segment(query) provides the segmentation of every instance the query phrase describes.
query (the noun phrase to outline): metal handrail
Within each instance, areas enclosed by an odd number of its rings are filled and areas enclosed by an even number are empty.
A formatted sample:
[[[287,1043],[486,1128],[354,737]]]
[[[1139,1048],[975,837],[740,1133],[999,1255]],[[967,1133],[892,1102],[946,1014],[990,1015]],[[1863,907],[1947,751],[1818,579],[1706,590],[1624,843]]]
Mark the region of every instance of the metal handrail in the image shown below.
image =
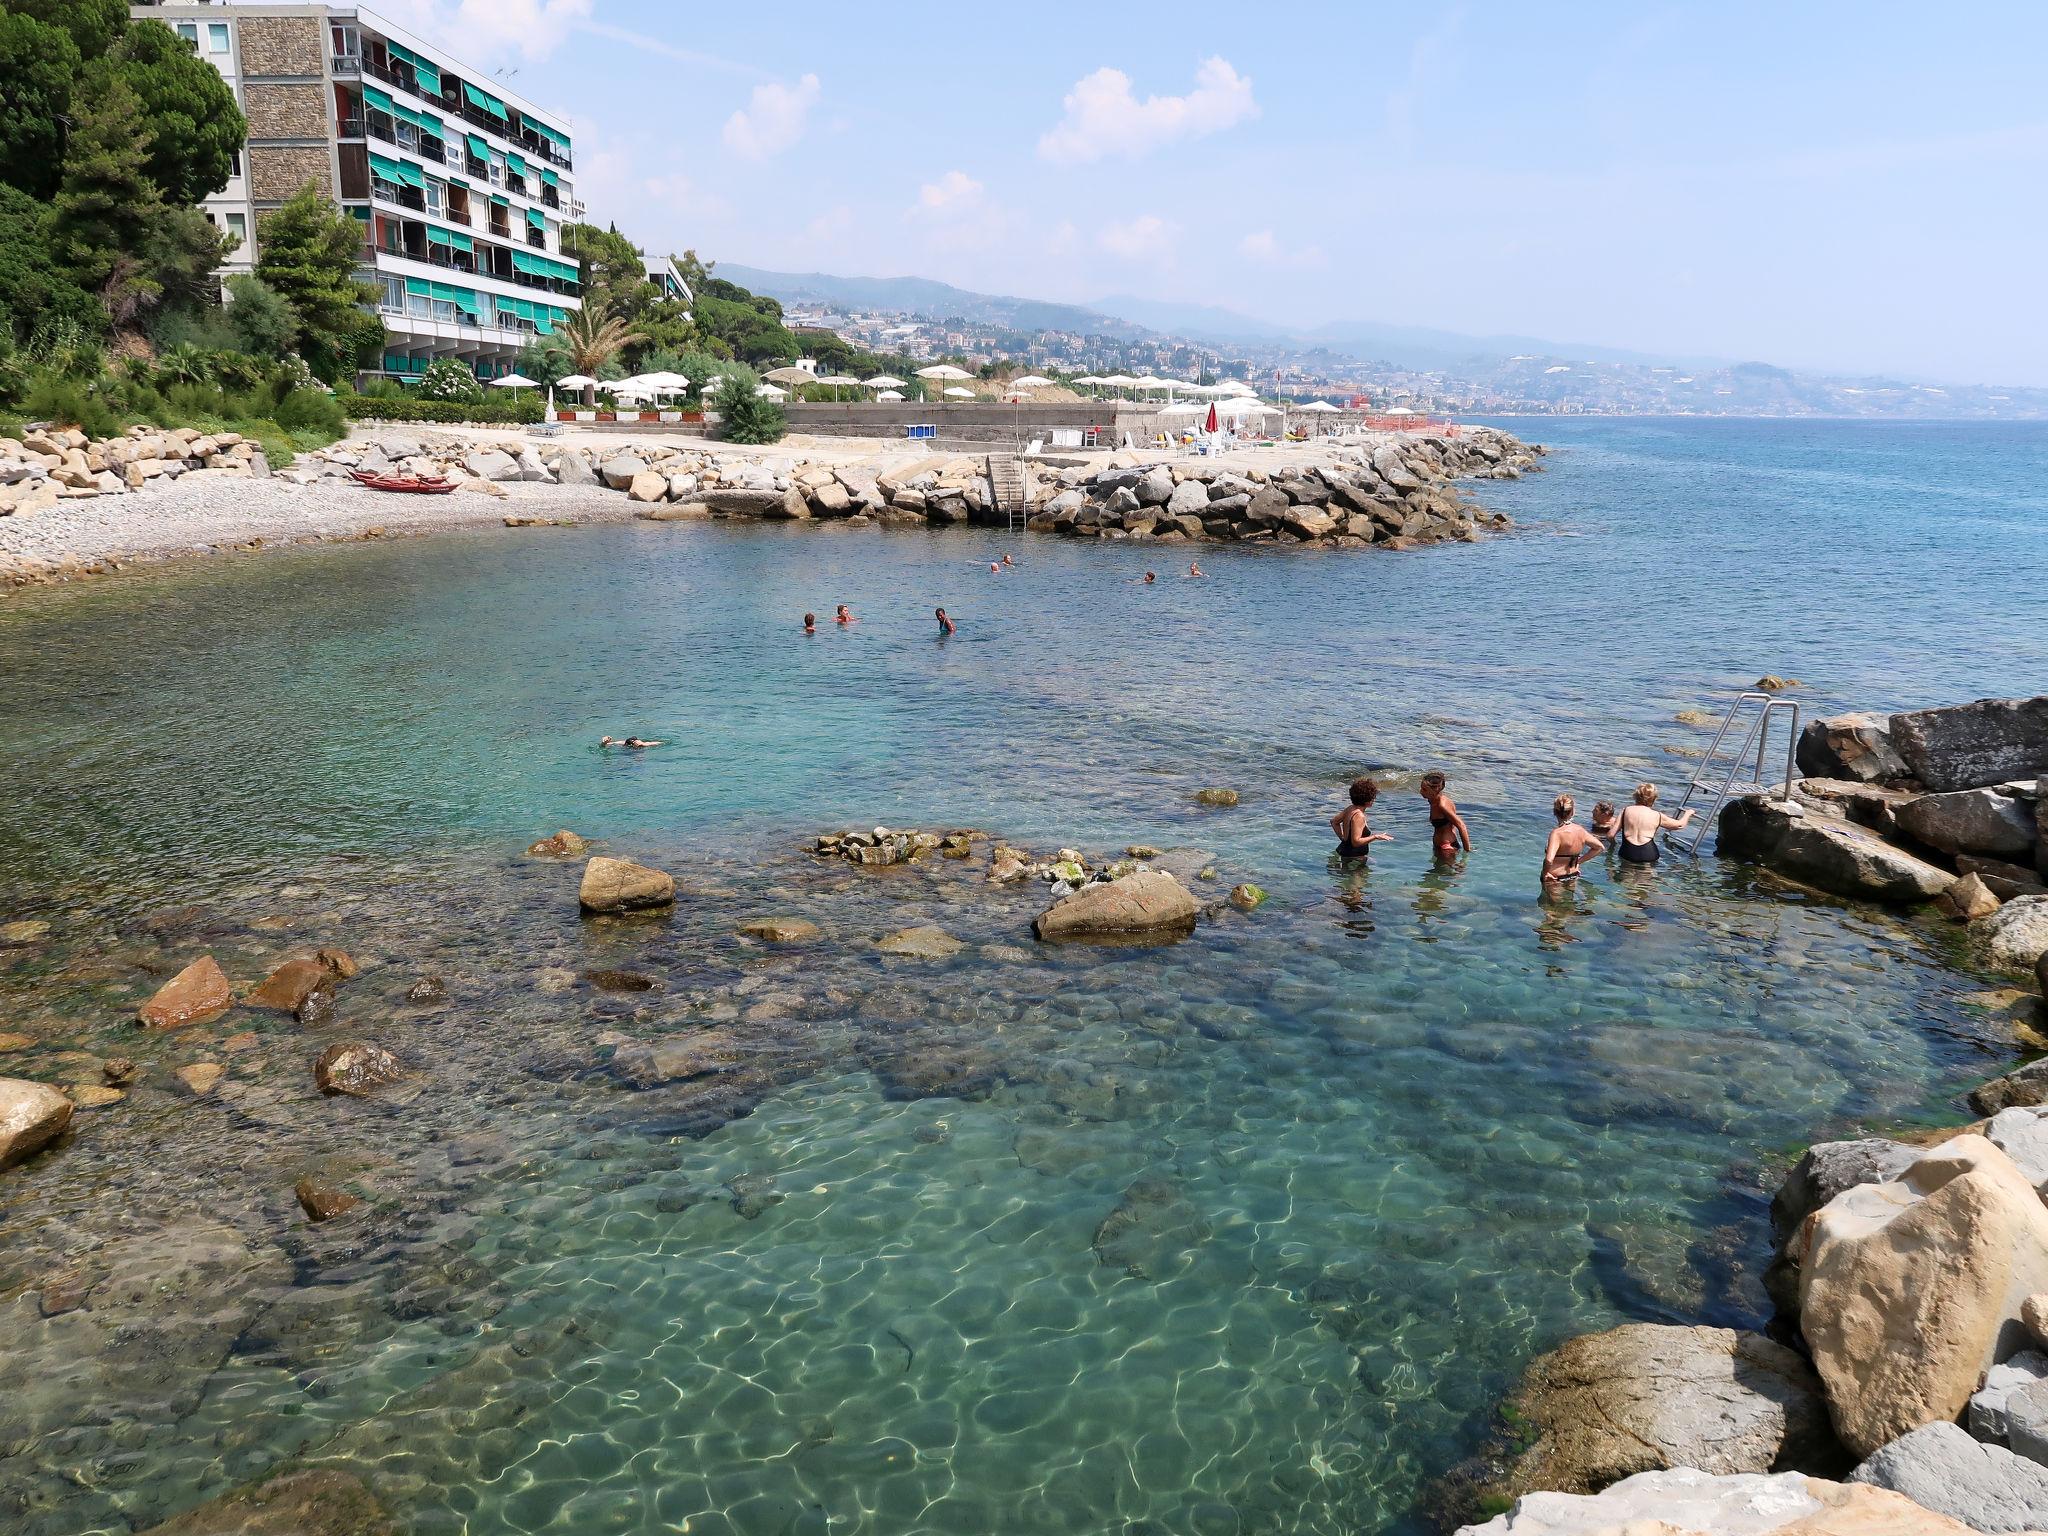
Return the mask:
[[[1726,801],[1737,788],[1737,773],[1749,763],[1754,748],[1754,780],[1757,792],[1770,792],[1764,778],[1770,726],[1773,716],[1781,710],[1789,715],[1783,779],[1777,788],[1780,801],[1789,800],[1796,769],[1796,751],[1799,734],[1800,705],[1760,691],[1746,691],[1735,698],[1695,772],[1691,776],[1678,814],[1693,808],[1694,794],[1711,791],[1711,802],[1699,817],[1699,828],[1688,843],[1682,843],[1672,831],[1664,835],[1669,846],[1695,856]],[[1727,767],[1718,784],[1708,775],[1733,724],[1752,701],[1762,706],[1751,720],[1740,747],[1727,762]]]

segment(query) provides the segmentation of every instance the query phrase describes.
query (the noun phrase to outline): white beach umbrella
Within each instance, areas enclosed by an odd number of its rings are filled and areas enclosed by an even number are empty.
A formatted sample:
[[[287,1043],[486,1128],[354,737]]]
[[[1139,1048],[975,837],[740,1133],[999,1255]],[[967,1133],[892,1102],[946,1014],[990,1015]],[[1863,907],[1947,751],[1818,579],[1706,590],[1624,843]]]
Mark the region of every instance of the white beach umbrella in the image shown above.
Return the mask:
[[[1167,404],[1158,412],[1161,416],[1190,417],[1203,414],[1208,408],[1191,400]]]
[[[958,387],[949,387],[943,391],[944,396],[951,398],[970,399],[975,397],[973,391]]]
[[[1342,409],[1326,401],[1318,399],[1301,404],[1296,408],[1305,412],[1333,413]]]
[[[599,381],[589,376],[578,374],[571,374],[556,380],[554,384],[549,386],[549,413],[553,415],[554,405],[554,390],[558,387],[572,389],[579,391],[594,388]]]
[[[859,387],[861,381],[853,377],[842,374],[832,374],[819,377],[815,382],[832,387],[834,401],[839,398],[839,389],[844,386]]]
[[[1115,374],[1098,378],[1097,383],[1103,386],[1115,388],[1120,392],[1122,388],[1135,385],[1138,381],[1132,377],[1120,374]]]
[[[815,374],[811,371],[791,365],[784,365],[765,372],[760,376],[766,381],[780,385],[794,385],[798,386],[819,382]]]
[[[1411,416],[1418,413],[1407,407],[1392,407],[1383,414],[1390,416]]]
[[[1083,385],[1090,386],[1099,385],[1105,382],[1100,376],[1090,375],[1083,375],[1075,378],[1072,382],[1076,385]]]
[[[497,378],[491,381],[492,387],[506,388],[539,387],[538,382],[515,372]]]
[[[780,400],[786,398],[786,391],[772,384],[762,384],[757,387],[756,393],[759,397],[774,400]]]
[[[886,402],[901,402],[905,397],[900,391],[892,389],[885,389],[878,393],[876,400]]]
[[[973,376],[963,370],[950,364],[939,364],[916,370],[916,377],[922,380],[940,382],[968,379]]]
[[[901,388],[906,381],[885,375],[879,374],[862,382],[865,386],[885,390],[892,390]]]
[[[1012,379],[1009,383],[1009,389],[1032,389],[1050,386],[1054,381],[1042,376],[1031,374],[1018,378]]]

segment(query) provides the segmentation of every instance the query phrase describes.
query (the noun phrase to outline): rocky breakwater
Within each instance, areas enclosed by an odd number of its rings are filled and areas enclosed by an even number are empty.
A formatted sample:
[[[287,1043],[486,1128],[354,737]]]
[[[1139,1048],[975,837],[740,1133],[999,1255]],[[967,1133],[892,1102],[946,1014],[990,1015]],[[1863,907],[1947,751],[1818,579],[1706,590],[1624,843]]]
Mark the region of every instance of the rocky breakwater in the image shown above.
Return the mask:
[[[1473,505],[1460,495],[1453,482],[1462,477],[1514,478],[1536,465],[1541,452],[1494,428],[1464,428],[1455,436],[1390,434],[1336,451],[1322,463],[1268,471],[1224,458],[1063,469],[1052,477],[1058,488],[1036,500],[1027,527],[1067,536],[1158,541],[1211,540],[1260,544],[1406,548],[1451,540],[1475,541],[1485,529],[1506,528],[1509,519]]]
[[[1900,904],[1931,903],[1968,929],[1984,957],[1995,967],[2032,973],[2048,988],[2048,804],[2041,787],[2048,770],[2048,695],[2024,699],[1997,699],[1886,716],[1851,714],[1813,721],[1796,747],[1798,767],[1809,776],[1794,783],[1790,797],[1754,795],[1729,803],[1720,816],[1717,849],[1833,894]]]
[[[27,431],[21,439],[0,437],[0,517],[33,515],[62,501],[126,495],[146,489],[152,482],[192,475],[220,478],[266,476],[271,469],[259,444],[234,432],[207,434],[190,428],[166,429],[136,427],[119,437],[94,439],[74,428],[49,427]]]

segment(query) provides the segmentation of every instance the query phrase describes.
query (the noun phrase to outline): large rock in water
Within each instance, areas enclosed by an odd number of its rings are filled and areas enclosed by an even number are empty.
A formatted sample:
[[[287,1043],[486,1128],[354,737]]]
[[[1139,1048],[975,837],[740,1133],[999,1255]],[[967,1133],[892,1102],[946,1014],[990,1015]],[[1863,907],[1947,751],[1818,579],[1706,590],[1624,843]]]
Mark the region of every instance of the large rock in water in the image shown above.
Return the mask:
[[[1548,1492],[1525,1495],[1509,1512],[1486,1523],[1461,1527],[1456,1536],[1970,1536],[1970,1527],[1888,1490],[1866,1484],[1835,1483],[1795,1473],[1714,1475],[1690,1468],[1637,1474],[1593,1497]]]
[[[1034,931],[1041,940],[1118,941],[1171,941],[1192,933],[1199,911],[1196,901],[1172,875],[1158,869],[1143,869],[1117,880],[1090,884],[1054,903],[1034,921]]]
[[[1898,826],[1912,838],[1951,855],[1962,853],[1986,854],[2000,857],[2031,856],[2036,839],[2035,809],[2031,794],[2025,798],[1998,788],[1983,788],[1921,795],[1900,804],[1893,810]]]
[[[628,860],[597,856],[588,861],[582,879],[578,897],[583,910],[596,913],[612,913],[659,908],[673,904],[675,894],[674,879],[665,872]]]
[[[296,1012],[310,994],[323,988],[332,988],[337,980],[336,973],[317,959],[299,958],[284,962],[246,1000],[251,1006]]]
[[[2048,896],[2022,896],[2003,904],[1997,911],[1981,921],[1974,930],[1982,940],[1991,959],[1997,964],[2019,970],[2033,970],[2048,951]]]
[[[1927,1509],[1952,1518],[1979,1532],[2027,1532],[2048,1527],[2048,1470],[2002,1447],[1977,1441],[1953,1422],[1929,1423],[1880,1449],[1851,1473],[1848,1481],[1896,1491]]]
[[[0,1171],[27,1160],[58,1137],[68,1125],[75,1107],[65,1094],[46,1084],[16,1078],[0,1078]]]
[[[1782,1317],[1796,1318],[1799,1308],[1799,1257],[1804,1245],[1804,1227],[1808,1218],[1846,1190],[1865,1184],[1892,1181],[1923,1153],[1923,1149],[1878,1137],[1817,1143],[1809,1147],[1773,1197],[1770,1214],[1776,1253],[1765,1275],[1765,1287]]]
[[[1788,1467],[1822,1466],[1840,1459],[1818,1379],[1803,1356],[1760,1335],[1721,1328],[1631,1324],[1572,1340],[1531,1364],[1514,1402],[1515,1418],[1536,1437],[1515,1460],[1501,1491],[1511,1496],[1538,1490],[1591,1493],[1639,1472],[1688,1466],[1714,1473],[1761,1472]]]
[[[366,1041],[339,1042],[327,1048],[315,1062],[315,1081],[321,1092],[330,1096],[370,1097],[380,1088],[399,1082],[404,1074],[400,1063],[387,1051]]]
[[[154,994],[138,1011],[139,1022],[152,1029],[168,1029],[210,1021],[231,1009],[234,999],[228,979],[212,956],[206,955],[188,965]]]
[[[1801,1328],[1828,1396],[1837,1433],[1853,1454],[1866,1455],[1923,1424],[1958,1418],[1988,1367],[2028,1345],[2020,1308],[2030,1294],[2048,1289],[2048,1211],[2026,1177],[2003,1152],[1981,1136],[1964,1134],[1920,1156],[1897,1181],[1858,1186],[1839,1195],[1808,1222],[1801,1260]]]
[[[1720,813],[1716,847],[1722,855],[1760,863],[1778,873],[1836,895],[1886,902],[1909,903],[1934,900],[1954,881],[1951,873],[1888,844],[1874,832],[1822,809],[1755,793],[1729,802]]]
[[[809,510],[800,493],[769,488],[727,487],[720,486],[704,490],[700,499],[713,513],[728,516],[747,516],[767,518],[804,518],[809,516]]]
[[[139,1536],[392,1536],[395,1528],[368,1488],[354,1475],[331,1469],[288,1471],[213,1499],[144,1532]]]
[[[1851,713],[1811,721],[1803,728],[1796,750],[1796,764],[1805,776],[1869,783],[1909,777],[1908,767],[1890,742],[1890,717],[1866,713]]]
[[[2027,699],[1981,700],[1966,705],[1897,714],[1891,720],[1891,742],[1912,773],[1930,791],[1947,791],[1993,785],[2017,779],[2035,779],[2048,772],[2048,694]]]

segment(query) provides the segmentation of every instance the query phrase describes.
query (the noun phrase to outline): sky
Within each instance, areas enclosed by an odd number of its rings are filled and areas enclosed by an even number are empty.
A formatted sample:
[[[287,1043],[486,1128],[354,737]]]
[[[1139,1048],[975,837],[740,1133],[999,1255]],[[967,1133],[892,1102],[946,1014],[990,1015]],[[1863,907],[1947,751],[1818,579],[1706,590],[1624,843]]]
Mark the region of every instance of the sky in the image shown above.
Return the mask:
[[[982,291],[1090,304],[1112,294],[1220,306],[1294,327],[1364,320],[1930,381],[2048,386],[2048,308],[2038,293],[2048,230],[2047,5],[1988,0],[1968,8],[1879,3],[1263,4],[819,4],[689,5],[667,0],[370,0],[370,7],[494,72],[511,90],[573,119],[577,195],[641,246],[783,270],[934,278]]]

